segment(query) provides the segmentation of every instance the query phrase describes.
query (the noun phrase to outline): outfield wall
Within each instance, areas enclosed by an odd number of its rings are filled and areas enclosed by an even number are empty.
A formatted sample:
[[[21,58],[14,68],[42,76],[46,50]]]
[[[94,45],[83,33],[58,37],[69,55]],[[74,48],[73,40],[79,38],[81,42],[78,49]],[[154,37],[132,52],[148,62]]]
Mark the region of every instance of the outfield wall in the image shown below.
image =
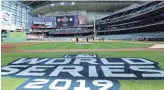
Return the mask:
[[[7,38],[3,38],[3,42],[22,42],[27,40],[26,37],[26,32],[8,32],[7,34]]]

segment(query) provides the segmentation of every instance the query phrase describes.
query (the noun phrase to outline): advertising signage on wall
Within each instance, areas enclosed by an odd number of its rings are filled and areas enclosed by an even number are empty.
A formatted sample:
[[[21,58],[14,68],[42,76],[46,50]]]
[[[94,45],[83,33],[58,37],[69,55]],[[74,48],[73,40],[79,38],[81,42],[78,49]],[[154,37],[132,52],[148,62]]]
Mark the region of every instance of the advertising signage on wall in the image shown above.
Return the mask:
[[[84,16],[78,16],[79,24],[82,25],[86,24],[86,17]]]
[[[45,20],[45,28],[52,28],[53,26],[53,17],[46,17]]]
[[[78,16],[76,16],[78,15],[74,16],[74,26],[77,27],[78,25]]]
[[[33,24],[32,28],[52,28],[53,26],[53,17],[48,17],[44,18],[38,17],[33,17]],[[37,25],[36,26],[36,24],[37,24]]]
[[[33,17],[33,24],[45,24],[45,19],[41,17]]]
[[[45,20],[45,24],[48,25],[53,25],[53,17],[48,17],[44,18]]]
[[[136,80],[159,80],[164,79],[164,71],[160,68],[156,62],[143,58],[126,57],[118,58],[114,58],[100,57],[99,58],[97,54],[65,54],[63,57],[59,58],[20,58],[1,68],[1,75],[4,76],[8,76],[20,78],[31,78],[22,84],[23,85],[18,86],[16,90],[120,90],[121,86],[121,85],[118,80],[131,80],[129,79]]]

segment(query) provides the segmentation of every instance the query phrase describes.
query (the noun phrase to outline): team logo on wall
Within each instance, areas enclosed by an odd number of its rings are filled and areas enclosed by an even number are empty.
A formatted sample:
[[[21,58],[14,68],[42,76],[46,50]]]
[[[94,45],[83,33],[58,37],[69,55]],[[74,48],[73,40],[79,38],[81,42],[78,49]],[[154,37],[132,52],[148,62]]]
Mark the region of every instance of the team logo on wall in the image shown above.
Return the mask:
[[[10,19],[10,14],[9,13],[5,13],[3,14],[3,18],[5,21],[9,21]]]
[[[122,87],[121,86],[118,80],[127,80],[134,79],[138,80],[143,79],[155,80],[160,79],[164,79],[164,70],[161,70],[157,63],[153,61],[143,58],[112,58],[98,57],[98,55],[94,54],[67,54],[60,58],[20,58],[1,68],[1,75],[4,76],[8,76],[22,78],[31,78],[25,82],[21,85],[17,87],[17,90],[118,90]]]
[[[2,15],[1,16],[3,25],[4,24],[10,24],[11,22],[11,14],[8,12],[2,11]]]

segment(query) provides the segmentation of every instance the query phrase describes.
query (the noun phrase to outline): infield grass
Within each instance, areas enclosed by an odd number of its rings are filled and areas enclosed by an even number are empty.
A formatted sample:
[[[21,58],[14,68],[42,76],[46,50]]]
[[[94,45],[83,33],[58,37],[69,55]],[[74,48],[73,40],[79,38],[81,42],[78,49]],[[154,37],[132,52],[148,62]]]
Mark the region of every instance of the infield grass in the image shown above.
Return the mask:
[[[55,43],[40,43],[32,45],[17,47],[17,49],[62,49],[68,49],[77,48],[81,49],[86,48],[86,49],[107,48],[131,48],[148,47],[152,45],[153,44],[140,44],[121,42],[112,42],[98,43],[83,45],[78,45],[72,42],[61,43],[57,43],[53,42]],[[164,69],[164,52],[160,51],[123,51],[119,52],[82,52],[80,53],[87,54],[96,54],[100,57],[133,57],[146,58],[153,61],[158,62],[161,69]],[[164,80],[119,80],[121,85],[121,89],[119,90],[164,90]],[[56,57],[61,57],[65,54],[81,54],[79,53],[72,52],[68,53],[2,53],[2,56],[1,65],[4,66],[13,61],[19,58],[25,57],[26,58],[35,58],[33,57],[39,58],[43,58],[47,57],[51,58]],[[1,79],[2,85],[1,89],[4,90],[14,90],[20,85],[25,82],[29,78],[20,78],[6,77],[2,77]]]
[[[145,58],[158,62],[160,67],[163,69],[164,69],[164,52],[152,51],[144,51],[140,52],[138,51],[135,51],[131,52],[88,52],[94,54],[98,54],[99,57],[136,57]],[[164,90],[164,80],[119,80],[121,85],[121,90]],[[37,57],[39,58],[44,57],[61,57],[65,54],[69,54],[67,53],[3,53],[2,56],[2,64],[3,66],[8,64],[8,63],[13,61],[18,58],[25,57],[30,57],[28,58]],[[23,83],[28,79],[26,78],[16,78],[6,77],[2,77],[1,82],[2,80],[2,90],[15,90],[12,88],[15,88],[22,84]],[[85,52],[80,52],[83,53],[88,54]],[[77,53],[72,53],[75,54]]]

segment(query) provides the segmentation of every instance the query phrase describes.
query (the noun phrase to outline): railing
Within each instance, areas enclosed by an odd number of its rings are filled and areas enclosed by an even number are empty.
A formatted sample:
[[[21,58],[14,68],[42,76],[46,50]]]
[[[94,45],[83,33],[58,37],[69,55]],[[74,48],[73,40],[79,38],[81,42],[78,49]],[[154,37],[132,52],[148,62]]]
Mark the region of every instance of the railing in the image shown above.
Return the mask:
[[[149,24],[136,26],[132,27],[128,27],[120,29],[120,28],[115,29],[111,29],[100,31],[96,31],[99,32],[103,32],[116,31],[120,31],[125,30],[134,29],[146,27],[156,25],[164,24],[164,21],[162,21],[158,22]]]
[[[160,15],[156,15],[158,16],[152,16],[154,17],[147,18],[140,20],[130,22],[118,24],[110,25],[110,27],[113,26],[120,26],[125,25],[134,24],[142,22],[149,22],[150,20],[157,19],[157,17],[160,18]],[[164,19],[160,19],[160,21],[162,20]]]

